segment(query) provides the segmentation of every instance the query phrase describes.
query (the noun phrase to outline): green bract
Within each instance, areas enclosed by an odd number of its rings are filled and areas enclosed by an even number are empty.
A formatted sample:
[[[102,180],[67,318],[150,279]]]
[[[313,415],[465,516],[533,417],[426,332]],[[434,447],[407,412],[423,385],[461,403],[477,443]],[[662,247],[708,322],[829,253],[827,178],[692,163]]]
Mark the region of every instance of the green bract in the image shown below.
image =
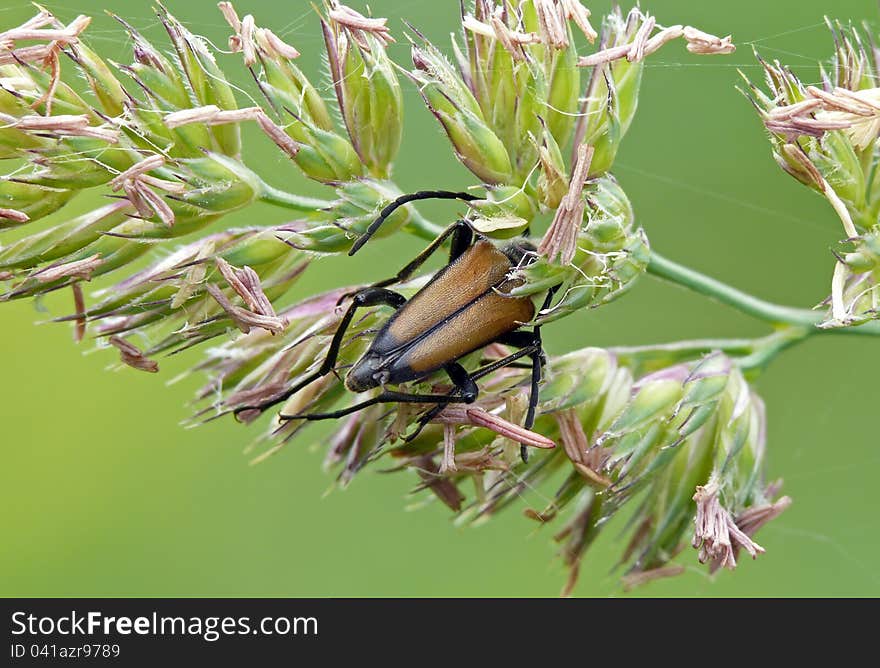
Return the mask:
[[[593,67],[578,121],[577,133],[578,141],[592,145],[595,151],[590,170],[591,174],[600,175],[611,169],[622,139],[630,127],[637,109],[639,91],[645,61],[632,62],[624,57],[604,67],[599,66]],[[607,48],[622,47],[633,43],[644,18],[635,10],[624,19],[619,8],[605,17],[602,28],[602,44]]]

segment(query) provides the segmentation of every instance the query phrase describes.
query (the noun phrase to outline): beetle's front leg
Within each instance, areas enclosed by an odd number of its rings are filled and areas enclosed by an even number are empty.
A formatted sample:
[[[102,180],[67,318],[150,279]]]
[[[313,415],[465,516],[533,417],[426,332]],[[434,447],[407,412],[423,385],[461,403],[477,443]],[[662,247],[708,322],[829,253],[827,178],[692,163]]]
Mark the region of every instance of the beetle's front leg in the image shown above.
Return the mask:
[[[419,394],[405,393],[383,389],[377,396],[354,405],[333,412],[295,415],[280,415],[281,419],[296,419],[319,420],[339,418],[376,404],[387,403],[407,403],[426,404],[435,403],[442,407],[451,403],[472,403],[476,400],[479,390],[472,376],[458,363],[452,363],[445,366],[444,369],[456,387],[455,393],[445,394]]]
[[[515,336],[525,334],[531,338],[529,356],[532,361],[530,389],[529,402],[524,427],[530,430],[534,424],[539,396],[539,385],[542,378],[545,359],[540,326],[534,326],[531,333],[513,332],[507,336]],[[553,287],[548,291],[539,313],[548,308],[558,287]],[[525,445],[521,445],[521,457],[524,463],[528,458],[528,451]]]
[[[406,302],[406,298],[400,294],[385,288],[377,287],[367,287],[353,294],[352,301],[340,322],[335,332],[327,353],[319,369],[308,375],[283,393],[269,401],[253,406],[238,407],[234,412],[237,417],[242,411],[257,410],[262,412],[288,398],[312,382],[332,371],[337,361],[343,338],[350,324],[357,309],[370,306],[385,305],[398,309]]]

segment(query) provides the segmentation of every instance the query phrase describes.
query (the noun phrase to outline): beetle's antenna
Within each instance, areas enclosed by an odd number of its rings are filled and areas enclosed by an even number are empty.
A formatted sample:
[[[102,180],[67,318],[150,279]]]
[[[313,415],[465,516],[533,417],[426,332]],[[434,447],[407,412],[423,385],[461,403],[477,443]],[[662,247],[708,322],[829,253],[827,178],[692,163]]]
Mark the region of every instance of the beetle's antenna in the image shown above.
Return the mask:
[[[378,230],[387,218],[400,207],[414,201],[432,199],[455,199],[468,202],[480,199],[481,198],[466,192],[462,192],[439,190],[428,190],[404,195],[399,197],[383,208],[379,215],[370,225],[366,231],[354,243],[348,254],[350,256],[354,255]]]

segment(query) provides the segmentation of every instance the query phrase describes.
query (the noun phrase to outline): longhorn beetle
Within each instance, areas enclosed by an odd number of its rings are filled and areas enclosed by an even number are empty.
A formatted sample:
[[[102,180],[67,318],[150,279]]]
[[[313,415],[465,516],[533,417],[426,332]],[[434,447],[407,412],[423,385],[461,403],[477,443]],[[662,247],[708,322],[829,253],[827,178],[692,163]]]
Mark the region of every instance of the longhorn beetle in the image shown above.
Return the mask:
[[[531,359],[531,390],[524,427],[533,427],[544,360],[540,327],[525,331],[520,328],[533,319],[536,311],[531,298],[509,296],[509,291],[519,283],[508,276],[513,268],[528,264],[535,249],[524,240],[499,247],[473,229],[466,220],[459,220],[448,227],[421,253],[394,276],[350,294],[351,303],[341,320],[321,366],[270,402],[259,406],[238,408],[235,413],[255,408],[263,410],[291,396],[312,382],[332,372],[346,331],[358,308],[388,305],[396,311],[375,335],[367,350],[348,372],[344,382],[347,389],[358,393],[379,387],[383,390],[373,398],[334,412],[291,415],[280,415],[281,419],[319,420],[338,418],[379,403],[415,403],[436,405],[420,418],[418,430],[406,438],[411,439],[449,403],[473,403],[479,394],[477,380],[524,357]],[[450,262],[409,300],[386,287],[406,280],[451,236]],[[396,209],[412,201],[428,199],[453,199],[472,201],[478,198],[468,193],[445,191],[422,191],[399,197],[384,208],[362,236],[355,241],[348,255],[353,255],[369,240]],[[389,390],[385,386],[420,380],[442,369],[455,387],[449,394],[415,394]],[[500,343],[516,348],[515,352],[469,373],[457,360],[492,343]],[[548,307],[554,293],[549,291],[542,308]],[[524,444],[520,450],[524,461],[527,456]]]

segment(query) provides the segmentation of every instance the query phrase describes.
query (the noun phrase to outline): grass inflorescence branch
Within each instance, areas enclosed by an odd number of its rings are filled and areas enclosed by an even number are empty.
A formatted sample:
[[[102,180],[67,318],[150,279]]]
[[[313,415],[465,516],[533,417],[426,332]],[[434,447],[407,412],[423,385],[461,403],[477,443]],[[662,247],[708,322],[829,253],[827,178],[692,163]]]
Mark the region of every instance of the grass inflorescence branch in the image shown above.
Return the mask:
[[[825,314],[814,310],[795,308],[766,301],[752,295],[669,259],[652,250],[651,258],[647,269],[648,273],[701,294],[774,326],[788,326],[801,329],[805,332],[804,337],[822,334],[837,334],[871,336],[880,336],[880,321],[867,322],[859,326],[843,328],[833,328],[821,327],[826,319]]]

